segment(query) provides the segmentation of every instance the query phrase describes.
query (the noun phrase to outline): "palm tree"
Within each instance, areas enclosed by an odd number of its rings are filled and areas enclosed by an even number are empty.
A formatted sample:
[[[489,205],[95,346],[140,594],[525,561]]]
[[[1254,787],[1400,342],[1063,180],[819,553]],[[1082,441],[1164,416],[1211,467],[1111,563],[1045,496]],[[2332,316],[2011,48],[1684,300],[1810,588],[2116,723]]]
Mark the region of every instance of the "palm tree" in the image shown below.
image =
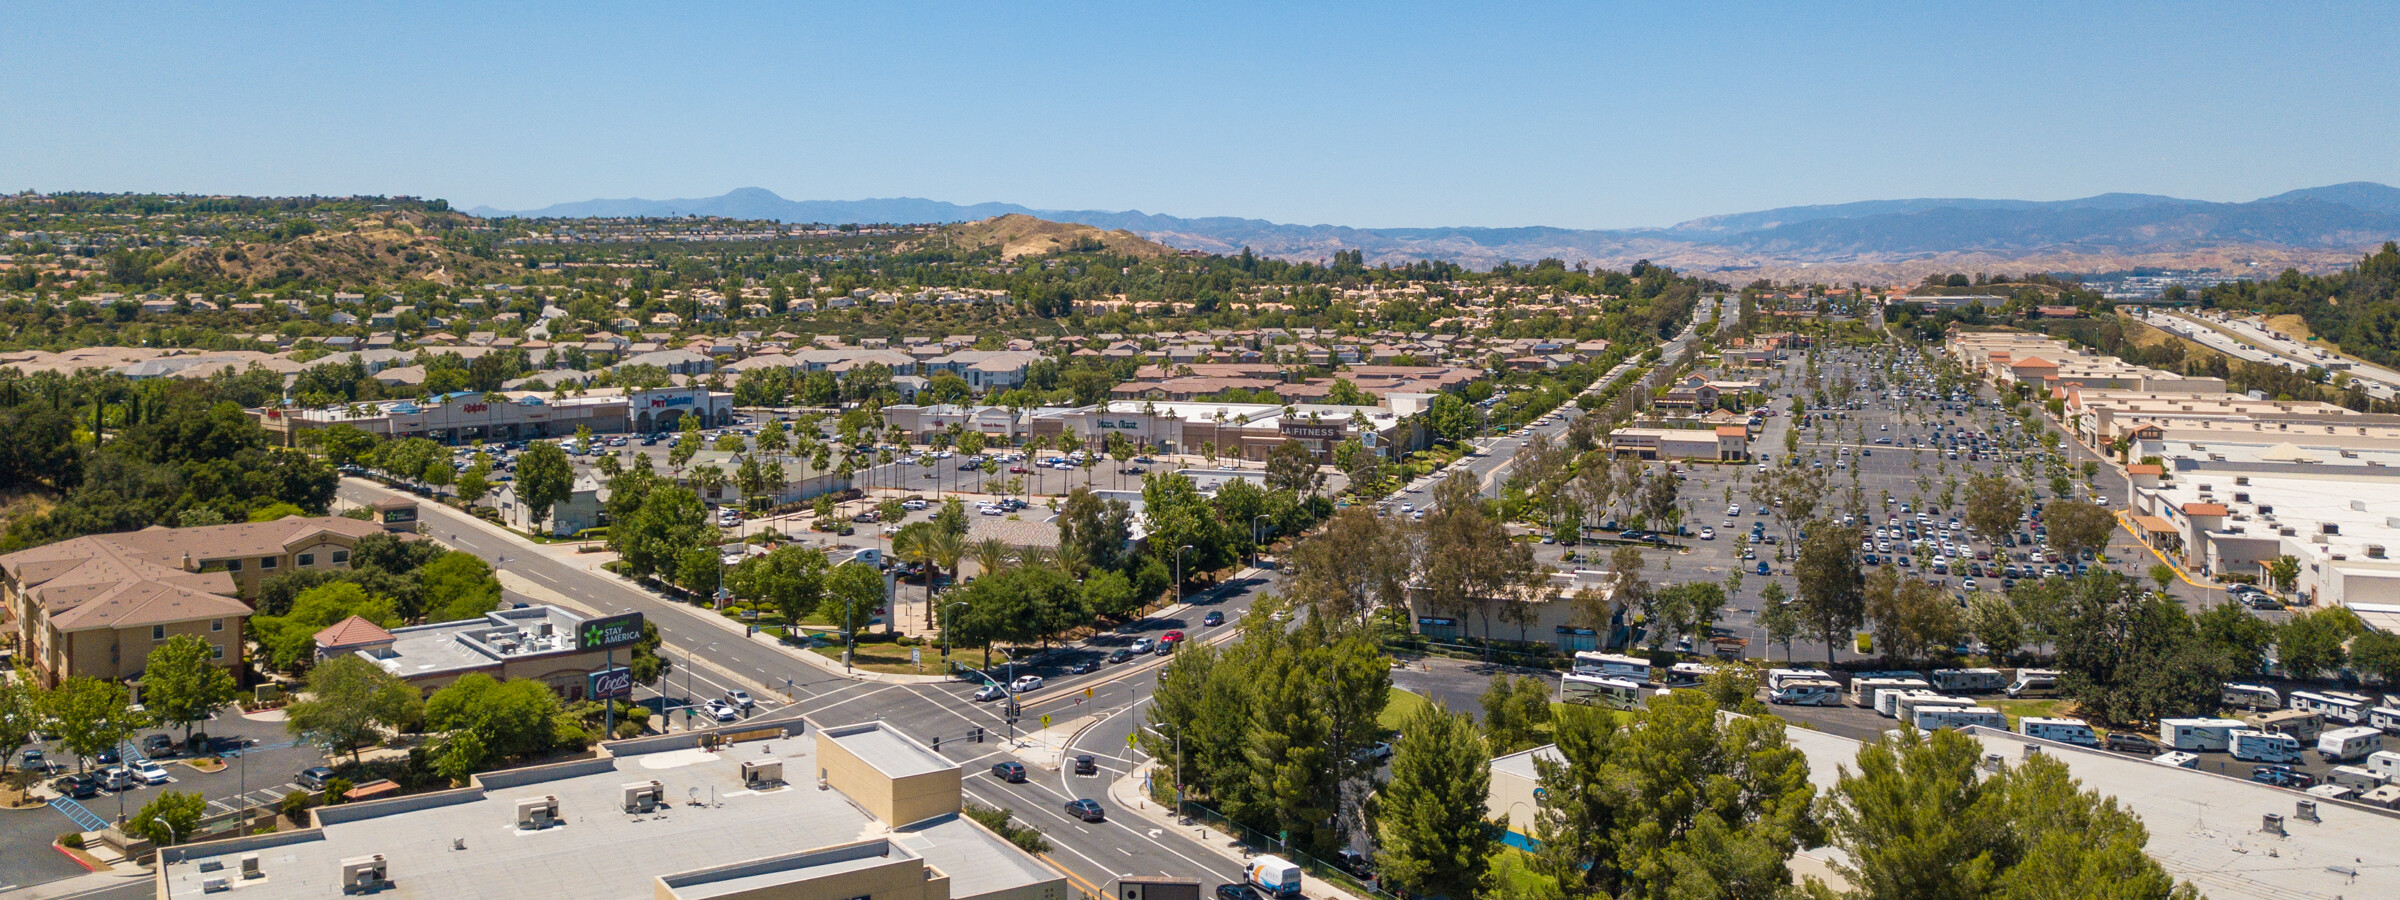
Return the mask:
[[[1003,541],[997,538],[986,538],[972,544],[969,548],[969,558],[977,565],[980,576],[986,577],[1006,569],[1010,564],[1011,548]]]

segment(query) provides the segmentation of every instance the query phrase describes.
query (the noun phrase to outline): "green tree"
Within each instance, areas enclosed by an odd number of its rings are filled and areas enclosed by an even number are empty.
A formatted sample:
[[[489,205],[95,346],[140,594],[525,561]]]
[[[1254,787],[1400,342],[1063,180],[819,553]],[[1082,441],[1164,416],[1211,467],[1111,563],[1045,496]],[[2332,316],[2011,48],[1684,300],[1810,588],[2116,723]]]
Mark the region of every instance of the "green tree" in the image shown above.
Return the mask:
[[[193,836],[208,808],[208,802],[200,792],[167,791],[145,805],[126,822],[127,833],[150,840],[162,847],[184,842]]]
[[[2238,603],[2220,602],[2191,616],[2200,640],[2217,655],[2226,660],[2232,672],[2239,675],[2255,675],[2263,670],[2267,650],[2275,644],[2276,630],[2274,625],[2254,615]]]
[[[238,697],[238,687],[230,672],[215,663],[213,647],[195,635],[178,635],[151,649],[140,679],[144,689],[144,705],[163,723],[182,727],[188,738],[195,723],[208,719],[217,710]]]
[[[788,544],[763,555],[747,557],[727,573],[727,585],[737,597],[771,603],[787,622],[796,623],[820,610],[825,592],[825,579],[831,567],[825,555],[814,548]]]
[[[691,550],[712,548],[718,543],[718,531],[710,522],[706,508],[695,491],[686,487],[662,486],[648,491],[634,511],[611,524],[608,540],[638,578],[658,574],[678,574],[678,563]]]
[[[2279,555],[2268,563],[2267,571],[2275,589],[2280,593],[2290,594],[2296,586],[2299,573],[2299,564],[2297,559],[2290,555]]]
[[[1989,543],[1997,543],[2003,535],[2014,531],[2018,519],[2025,510],[2025,493],[2023,488],[2004,474],[1991,474],[1972,477],[1966,487],[1966,524]]]
[[[1480,897],[1488,886],[1491,860],[1498,847],[1497,833],[1483,821],[1485,800],[1489,792],[1491,753],[1467,717],[1428,702],[1404,720],[1391,764],[1391,778],[1379,792],[1376,816],[1380,839],[1376,863],[1386,884],[1412,896]]]
[[[315,649],[314,636],[325,628],[356,615],[385,628],[397,627],[402,620],[392,600],[369,595],[359,584],[344,581],[327,583],[310,589],[295,597],[290,612],[281,616],[256,616],[251,620],[256,641],[274,668],[284,671],[296,671],[313,658]]]
[[[1996,775],[1978,776],[1981,745],[1957,731],[1920,732],[1904,728],[1901,738],[1865,746],[1858,755],[1856,773],[1844,770],[1830,796],[1827,824],[1833,841],[1848,857],[1834,868],[1853,885],[1844,896],[1869,900],[1965,900],[2104,896],[2114,898],[2198,898],[2190,885],[2178,885],[2142,850],[2148,835],[2136,816],[2094,791],[2082,790],[2063,763],[2042,754],[2017,761]],[[1811,887],[1819,898],[1836,895],[1820,883]]]
[[[8,760],[16,758],[16,752],[31,741],[36,727],[45,715],[45,693],[41,687],[39,677],[21,668],[13,673],[14,678],[0,679],[0,773],[5,773]]]
[[[2326,607],[2293,616],[2276,628],[2276,655],[2285,673],[2293,678],[2310,679],[2342,669],[2347,662],[2346,642],[2366,632],[2366,628],[2351,610],[2340,607]]]
[[[450,551],[418,569],[417,574],[423,594],[423,620],[430,622],[452,622],[479,617],[499,607],[503,591],[491,566],[475,555],[460,551]]]
[[[2400,636],[2387,631],[2369,630],[2357,637],[2349,648],[2349,664],[2363,674],[2374,678],[2386,685],[2400,684]]]
[[[1265,483],[1270,490],[1284,491],[1303,496],[1315,495],[1321,487],[1324,479],[1314,454],[1298,441],[1288,439],[1277,445],[1270,453],[1266,462]]]
[[[520,456],[517,466],[515,489],[518,502],[526,507],[531,520],[537,527],[548,519],[554,504],[572,496],[573,466],[563,450],[551,441],[535,441]]]
[[[77,756],[80,763],[119,746],[136,730],[152,723],[149,715],[131,710],[129,695],[124,683],[74,675],[43,695],[48,731],[53,731],[64,748]]]
[[[1996,662],[2006,662],[2027,644],[2026,624],[2020,612],[2007,595],[1996,592],[1979,590],[1969,597],[1963,625],[1968,634],[1983,645],[1987,654]]]
[[[1761,590],[1761,601],[1756,621],[1763,633],[1763,638],[1767,644],[1780,644],[1785,648],[1786,662],[1791,660],[1791,640],[1800,634],[1805,624],[1800,617],[1797,605],[1790,601],[1786,590],[1780,582],[1771,581]]]
[[[2114,513],[2105,507],[2073,500],[2056,500],[2047,505],[2043,514],[2049,545],[2070,560],[2078,558],[2085,552],[2096,552],[2105,548],[2117,525]]]
[[[824,596],[821,602],[820,614],[837,622],[846,636],[852,635],[872,618],[882,612],[886,600],[884,580],[875,567],[854,560],[835,567],[826,575]]]
[[[1865,615],[1873,630],[1875,647],[1889,660],[1904,661],[1928,659],[1961,641],[1964,628],[1958,605],[1932,583],[1901,575],[1897,569],[1884,567],[1867,579]]]
[[[2034,618],[2052,633],[2063,691],[2078,701],[2085,715],[2102,722],[2147,722],[2163,716],[2196,715],[2216,708],[2223,682],[2237,674],[2222,652],[2203,643],[2193,622],[2176,602],[2139,589],[2131,579],[2107,570],[2098,570],[2073,579],[2048,579],[2018,588],[2016,601],[2039,612]]]
[[[479,760],[494,761],[531,756],[550,751],[555,745],[563,704],[545,683],[534,679],[497,680],[483,673],[471,673],[436,691],[425,703],[426,726],[445,735],[446,743],[465,733],[473,735]]]
[[[331,658],[309,671],[304,696],[289,705],[285,727],[297,738],[330,754],[347,753],[357,762],[360,749],[380,743],[384,731],[400,732],[416,724],[424,716],[424,705],[419,690],[375,664],[354,654]]]
[[[1531,676],[1513,679],[1505,674],[1495,674],[1480,701],[1483,711],[1484,733],[1493,755],[1505,755],[1532,748],[1544,742],[1552,727],[1551,692],[1545,680]]]
[[[1865,621],[1866,608],[1863,579],[1854,550],[1860,538],[1855,527],[1842,527],[1829,520],[1816,520],[1809,525],[1793,569],[1798,585],[1798,616],[1814,628],[1816,634],[1826,643],[1828,666],[1834,662],[1834,653],[1850,632]]]

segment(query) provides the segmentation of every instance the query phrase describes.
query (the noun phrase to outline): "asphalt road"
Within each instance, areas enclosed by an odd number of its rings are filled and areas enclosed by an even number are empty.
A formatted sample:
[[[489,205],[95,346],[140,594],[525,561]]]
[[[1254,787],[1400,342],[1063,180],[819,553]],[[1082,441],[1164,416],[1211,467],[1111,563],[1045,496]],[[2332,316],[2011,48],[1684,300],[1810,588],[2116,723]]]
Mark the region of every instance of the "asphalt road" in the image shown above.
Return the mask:
[[[1056,847],[1049,860],[1093,889],[1124,875],[1231,880],[1237,867],[1175,830],[1152,836],[1139,820],[1115,810],[1103,779],[1040,771],[1025,784],[1005,784],[989,776],[987,766],[1008,756],[1003,742],[1011,732],[999,703],[972,701],[975,685],[959,682],[911,684],[853,680],[798,660],[790,650],[717,623],[717,616],[527,550],[521,539],[499,533],[446,507],[424,504],[420,514],[434,539],[483,558],[604,613],[640,611],[661,630],[665,652],[682,668],[688,650],[696,666],[673,674],[660,688],[676,693],[687,674],[693,679],[692,697],[703,700],[731,686],[745,687],[760,699],[762,711],[792,707],[829,725],[880,719],[929,744],[967,768],[966,790],[969,800],[1013,809],[1022,821],[1045,832]],[[1139,762],[1123,739],[1167,658],[1151,655],[1082,675],[1066,675],[1067,665],[1178,628],[1204,641],[1226,636],[1257,593],[1275,583],[1271,572],[1194,598],[1194,602],[1043,656],[1037,662],[992,672],[1003,679],[1025,674],[1043,675],[1048,684],[1021,699],[1018,730],[1039,729],[1043,714],[1062,724],[1095,711],[1103,717],[1077,742],[1075,751],[1102,754],[1103,772],[1121,774]],[[1062,805],[1074,798],[1096,799],[1109,811],[1108,822],[1088,825],[1065,817]],[[366,503],[390,493],[369,482],[348,478],[340,489],[343,499]],[[1208,629],[1199,618],[1209,609],[1223,611],[1229,625]],[[979,726],[987,736],[981,744],[971,738]]]

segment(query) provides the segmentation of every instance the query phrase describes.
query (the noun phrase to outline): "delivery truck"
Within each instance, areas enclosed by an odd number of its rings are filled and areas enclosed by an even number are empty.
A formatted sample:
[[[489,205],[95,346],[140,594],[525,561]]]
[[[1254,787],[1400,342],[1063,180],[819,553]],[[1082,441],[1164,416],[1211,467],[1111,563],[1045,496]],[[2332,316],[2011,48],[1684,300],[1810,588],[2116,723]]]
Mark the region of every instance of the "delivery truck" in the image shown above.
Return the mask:
[[[1298,898],[1302,893],[1302,872],[1297,865],[1272,855],[1261,855],[1251,859],[1244,867],[1245,880],[1271,897],[1280,898]]]

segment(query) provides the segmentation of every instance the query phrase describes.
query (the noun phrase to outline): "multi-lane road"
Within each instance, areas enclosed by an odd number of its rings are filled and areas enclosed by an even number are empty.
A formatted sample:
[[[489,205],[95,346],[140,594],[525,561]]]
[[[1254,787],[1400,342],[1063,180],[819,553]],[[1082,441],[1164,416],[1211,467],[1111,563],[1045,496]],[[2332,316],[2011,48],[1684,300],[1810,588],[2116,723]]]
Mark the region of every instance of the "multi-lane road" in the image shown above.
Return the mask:
[[[2253,319],[2152,309],[2144,311],[2143,322],[2239,359],[2267,363],[2301,373],[2315,367],[2346,372],[2351,376],[2353,385],[2374,398],[2388,400],[2400,396],[2400,372],[2328,353],[2273,330]]]
[[[1045,832],[1055,849],[1045,857],[1085,889],[1098,894],[1110,879],[1130,876],[1169,877],[1214,883],[1238,880],[1238,865],[1174,829],[1153,834],[1146,821],[1116,807],[1106,786],[1144,761],[1125,739],[1138,724],[1166,656],[1148,655],[1081,675],[1067,675],[1067,666],[1176,629],[1198,640],[1227,640],[1257,593],[1275,585],[1275,572],[1257,571],[1111,632],[1051,652],[1000,676],[1039,674],[1046,686],[1020,697],[1020,717],[1012,730],[999,703],[973,701],[975,685],[958,681],[923,683],[852,678],[829,670],[764,637],[754,637],[716,612],[665,599],[445,507],[425,503],[420,514],[433,539],[491,561],[502,571],[538,586],[526,600],[553,593],[596,613],[640,612],[658,627],[677,671],[657,686],[669,707],[685,700],[702,701],[734,686],[748,690],[760,700],[760,714],[793,710],[830,724],[878,719],[892,724],[966,767],[966,794],[970,801],[1013,809],[1022,821]],[[1094,754],[1101,770],[1094,777],[1029,765],[1032,776],[1025,783],[1007,784],[989,776],[990,764],[1016,758],[1007,736],[1041,729],[1047,715],[1058,739],[1074,738],[1062,755]],[[1063,814],[1067,800],[1089,798],[1108,808],[1108,822],[1086,824]],[[339,491],[344,500],[367,503],[391,493],[369,482],[347,478]],[[1209,610],[1223,612],[1227,625],[1205,628],[1200,619]],[[1029,752],[1038,762],[1057,753]]]

